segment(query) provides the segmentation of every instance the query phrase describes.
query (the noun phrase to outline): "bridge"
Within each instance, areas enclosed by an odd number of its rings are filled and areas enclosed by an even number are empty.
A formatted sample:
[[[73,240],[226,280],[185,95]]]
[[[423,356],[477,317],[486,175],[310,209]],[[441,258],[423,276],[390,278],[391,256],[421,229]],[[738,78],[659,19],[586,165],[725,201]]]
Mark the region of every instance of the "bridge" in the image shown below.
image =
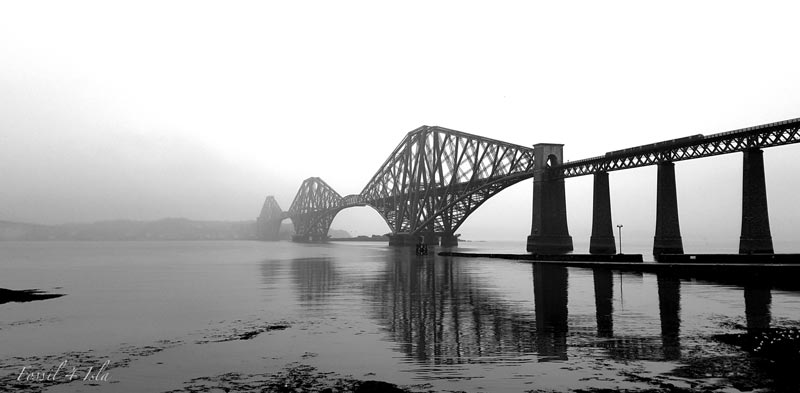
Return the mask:
[[[568,231],[564,182],[566,178],[594,175],[592,231],[589,252],[599,254],[617,253],[611,219],[608,172],[657,165],[656,223],[653,254],[683,253],[678,214],[674,162],[739,152],[743,152],[743,204],[739,253],[773,253],[769,224],[762,149],[800,142],[800,118],[709,135],[696,135],[609,152],[600,156],[569,162],[563,162],[563,144],[542,143],[527,147],[440,127],[422,126],[408,133],[358,194],[342,196],[320,178],[312,177],[303,182],[288,211],[283,211],[272,196],[267,196],[257,221],[259,239],[277,240],[281,222],[287,218],[292,220],[295,228],[294,242],[325,242],[333,219],[341,210],[356,206],[370,206],[380,214],[391,230],[390,245],[404,246],[424,243],[452,247],[458,244],[456,232],[466,219],[487,200],[508,187],[533,177],[533,205],[531,233],[527,240],[527,251],[538,253],[560,253],[573,251],[572,239]]]

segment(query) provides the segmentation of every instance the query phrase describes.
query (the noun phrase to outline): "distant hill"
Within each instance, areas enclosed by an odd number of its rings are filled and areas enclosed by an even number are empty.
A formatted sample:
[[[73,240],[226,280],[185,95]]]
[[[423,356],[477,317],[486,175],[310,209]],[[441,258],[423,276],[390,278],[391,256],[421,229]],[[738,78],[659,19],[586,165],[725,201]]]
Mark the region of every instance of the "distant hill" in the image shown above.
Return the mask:
[[[43,229],[48,227],[45,226],[33,224],[4,221],[0,221],[0,240],[21,240],[29,234]]]
[[[115,220],[90,223],[75,223],[50,226],[15,222],[0,221],[0,241],[20,240],[25,241],[58,240],[91,241],[159,240],[256,240],[256,225],[254,220],[246,221],[196,221],[183,218],[167,218],[154,221]],[[284,223],[281,228],[281,239],[290,239],[294,231],[293,226],[289,223]],[[333,229],[329,232],[331,237],[351,237],[347,232]]]

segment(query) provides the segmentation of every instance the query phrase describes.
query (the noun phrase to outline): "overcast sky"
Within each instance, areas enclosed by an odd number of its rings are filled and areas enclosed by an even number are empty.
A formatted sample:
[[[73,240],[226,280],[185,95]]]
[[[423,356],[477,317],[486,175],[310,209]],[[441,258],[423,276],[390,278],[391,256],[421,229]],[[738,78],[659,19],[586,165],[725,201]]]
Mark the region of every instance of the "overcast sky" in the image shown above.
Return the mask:
[[[796,3],[670,2],[658,6],[648,2],[377,2],[373,1],[199,2],[24,1],[0,4],[0,220],[51,223],[122,218],[137,219],[180,217],[209,220],[255,219],[266,195],[272,194],[287,210],[303,178],[321,176],[342,195],[358,193],[405,134],[420,125],[437,125],[524,145],[546,142],[564,143],[567,161],[627,147],[700,133],[711,133],[800,117],[800,79]],[[686,242],[720,239],[736,246],[739,234],[741,202],[741,154],[677,163],[680,220]],[[798,240],[800,214],[793,201],[800,189],[800,145],[767,149],[765,157],[773,234],[777,242]],[[655,211],[655,167],[611,173],[613,219],[632,239],[653,239]],[[468,219],[460,231],[464,237],[522,240],[530,233],[531,181],[526,181],[499,194]],[[591,224],[591,177],[567,180],[569,226],[575,241],[588,241]],[[332,226],[357,234],[384,233],[388,228],[373,210],[362,208],[343,211]]]

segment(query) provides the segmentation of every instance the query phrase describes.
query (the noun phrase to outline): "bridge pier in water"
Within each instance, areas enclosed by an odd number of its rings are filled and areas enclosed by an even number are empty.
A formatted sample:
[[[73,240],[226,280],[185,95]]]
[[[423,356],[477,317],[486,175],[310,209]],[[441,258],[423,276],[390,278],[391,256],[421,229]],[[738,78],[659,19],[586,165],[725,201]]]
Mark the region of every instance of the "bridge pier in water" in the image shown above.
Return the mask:
[[[683,254],[683,248],[678,215],[677,196],[674,166],[674,162],[662,162],[657,164],[657,187],[656,226],[653,250],[654,257],[665,253],[672,254]]]
[[[763,158],[763,150],[755,148],[743,152],[742,223],[739,250],[739,254],[764,253],[774,253],[769,223],[767,199]]]
[[[431,245],[438,246],[439,244],[439,235],[433,232],[424,232],[422,235],[422,243],[426,245]]]
[[[414,235],[407,233],[398,233],[389,235],[389,246],[415,246],[419,244],[422,237],[418,235]]]
[[[566,209],[565,186],[563,178],[554,178],[549,167],[559,165],[563,162],[563,144],[535,144],[534,149],[534,175],[532,225],[531,233],[527,240],[527,251],[535,253],[565,253],[573,250],[572,239],[568,231]]]
[[[458,245],[458,236],[452,233],[443,233],[440,235],[441,247],[457,247]]]
[[[616,245],[613,231],[611,211],[609,183],[609,177],[607,172],[599,172],[594,174],[593,201],[593,209],[592,232],[590,240],[590,247],[589,252],[592,254],[616,254]]]

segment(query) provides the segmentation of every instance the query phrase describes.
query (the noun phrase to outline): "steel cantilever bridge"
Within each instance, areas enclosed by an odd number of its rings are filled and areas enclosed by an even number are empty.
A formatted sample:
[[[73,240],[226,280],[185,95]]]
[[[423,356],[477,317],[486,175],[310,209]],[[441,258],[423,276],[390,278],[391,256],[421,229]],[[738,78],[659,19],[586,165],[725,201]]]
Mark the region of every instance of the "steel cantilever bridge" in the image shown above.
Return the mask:
[[[593,217],[590,253],[615,253],[616,249],[611,219],[608,172],[652,165],[658,165],[656,216],[654,254],[683,252],[678,215],[674,168],[674,162],[739,152],[744,152],[742,229],[740,253],[773,253],[768,217],[762,149],[800,142],[800,118],[710,135],[697,135],[609,152],[605,155],[563,163],[563,144],[536,144],[531,148],[440,127],[423,126],[408,133],[380,167],[359,194],[342,196],[320,178],[312,177],[303,182],[288,211],[283,211],[272,196],[267,197],[257,221],[259,238],[263,240],[277,240],[281,222],[289,217],[295,226],[294,242],[325,242],[331,224],[338,211],[355,206],[371,206],[382,216],[391,230],[390,245],[437,244],[448,247],[457,245],[457,230],[471,214],[487,200],[506,188],[526,179],[534,178],[532,227],[527,248],[529,252],[567,252],[573,249],[567,226],[564,178],[594,174]]]

